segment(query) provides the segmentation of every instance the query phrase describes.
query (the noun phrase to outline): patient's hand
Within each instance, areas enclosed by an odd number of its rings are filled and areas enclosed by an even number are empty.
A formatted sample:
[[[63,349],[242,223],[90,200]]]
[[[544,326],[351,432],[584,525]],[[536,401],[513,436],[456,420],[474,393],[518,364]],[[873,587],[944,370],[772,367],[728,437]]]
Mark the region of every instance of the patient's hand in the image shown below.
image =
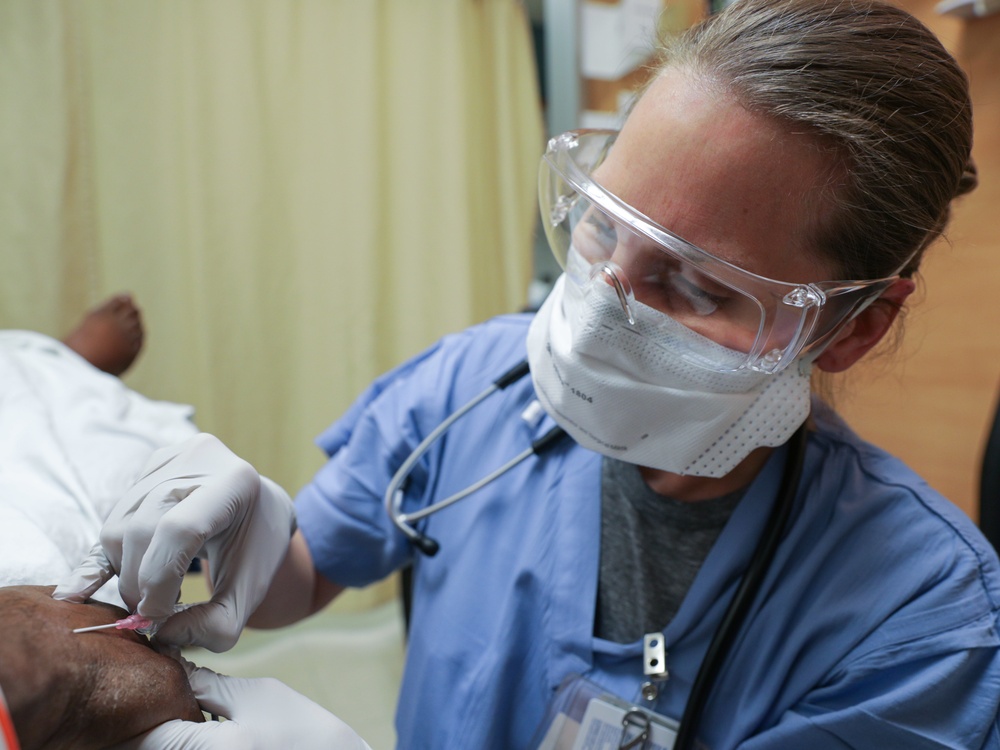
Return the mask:
[[[0,679],[23,750],[43,748],[103,748],[130,739],[170,719],[204,720],[180,663],[153,650],[144,636],[128,631],[113,629],[73,635],[72,629],[112,622],[128,614],[123,609],[97,602],[78,604],[51,599],[52,587],[18,586],[0,588]]]

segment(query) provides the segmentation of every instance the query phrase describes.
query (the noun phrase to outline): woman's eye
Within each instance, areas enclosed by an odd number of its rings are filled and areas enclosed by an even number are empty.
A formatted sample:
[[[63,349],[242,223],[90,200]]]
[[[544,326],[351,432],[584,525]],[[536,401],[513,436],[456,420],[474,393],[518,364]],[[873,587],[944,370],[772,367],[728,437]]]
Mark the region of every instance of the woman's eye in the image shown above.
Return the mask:
[[[713,314],[726,304],[727,297],[717,294],[713,294],[688,277],[680,269],[671,269],[667,274],[669,286],[676,293],[680,295],[697,315],[704,316]]]
[[[601,215],[596,212],[591,212],[588,216],[586,222],[588,227],[594,232],[596,239],[606,246],[614,247],[617,242],[617,233],[616,228]]]
[[[599,262],[610,258],[614,252],[617,244],[617,232],[613,224],[601,219],[600,215],[595,216],[592,210],[588,215],[583,216],[572,232],[572,243],[578,254],[591,263]]]

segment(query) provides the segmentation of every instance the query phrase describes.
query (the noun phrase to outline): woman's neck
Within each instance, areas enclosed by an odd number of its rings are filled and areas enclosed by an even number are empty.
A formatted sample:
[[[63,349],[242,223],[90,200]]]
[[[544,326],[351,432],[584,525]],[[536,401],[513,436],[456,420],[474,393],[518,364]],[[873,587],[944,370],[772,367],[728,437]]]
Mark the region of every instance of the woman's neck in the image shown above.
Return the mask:
[[[683,475],[646,467],[640,467],[640,474],[648,486],[656,493],[686,502],[695,502],[712,499],[726,495],[749,485],[761,470],[774,449],[770,447],[762,447],[756,449],[734,469],[724,476],[718,478]]]

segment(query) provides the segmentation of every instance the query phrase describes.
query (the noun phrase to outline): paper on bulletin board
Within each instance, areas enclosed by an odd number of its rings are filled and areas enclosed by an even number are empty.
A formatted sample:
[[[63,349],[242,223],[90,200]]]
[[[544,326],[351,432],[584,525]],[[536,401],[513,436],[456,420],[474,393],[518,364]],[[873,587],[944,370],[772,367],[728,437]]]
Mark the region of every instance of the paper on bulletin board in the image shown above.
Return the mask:
[[[581,11],[581,72],[583,77],[600,80],[617,80],[635,69],[650,57],[654,49],[657,36],[657,20],[663,9],[660,0],[623,0],[615,5],[598,2],[584,2]]]

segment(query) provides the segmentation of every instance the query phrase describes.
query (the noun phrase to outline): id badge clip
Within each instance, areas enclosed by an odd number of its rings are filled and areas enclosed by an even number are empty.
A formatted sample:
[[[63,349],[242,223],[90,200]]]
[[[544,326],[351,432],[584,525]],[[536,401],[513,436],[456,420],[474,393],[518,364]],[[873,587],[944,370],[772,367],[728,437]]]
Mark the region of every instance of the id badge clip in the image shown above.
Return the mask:
[[[563,681],[530,747],[540,750],[672,750],[676,738],[677,722],[617,697],[594,683],[578,675],[572,675]]]
[[[640,689],[642,699],[652,705],[659,696],[661,684],[669,678],[669,673],[667,669],[665,647],[661,633],[644,634],[643,641],[643,666],[645,679]]]

